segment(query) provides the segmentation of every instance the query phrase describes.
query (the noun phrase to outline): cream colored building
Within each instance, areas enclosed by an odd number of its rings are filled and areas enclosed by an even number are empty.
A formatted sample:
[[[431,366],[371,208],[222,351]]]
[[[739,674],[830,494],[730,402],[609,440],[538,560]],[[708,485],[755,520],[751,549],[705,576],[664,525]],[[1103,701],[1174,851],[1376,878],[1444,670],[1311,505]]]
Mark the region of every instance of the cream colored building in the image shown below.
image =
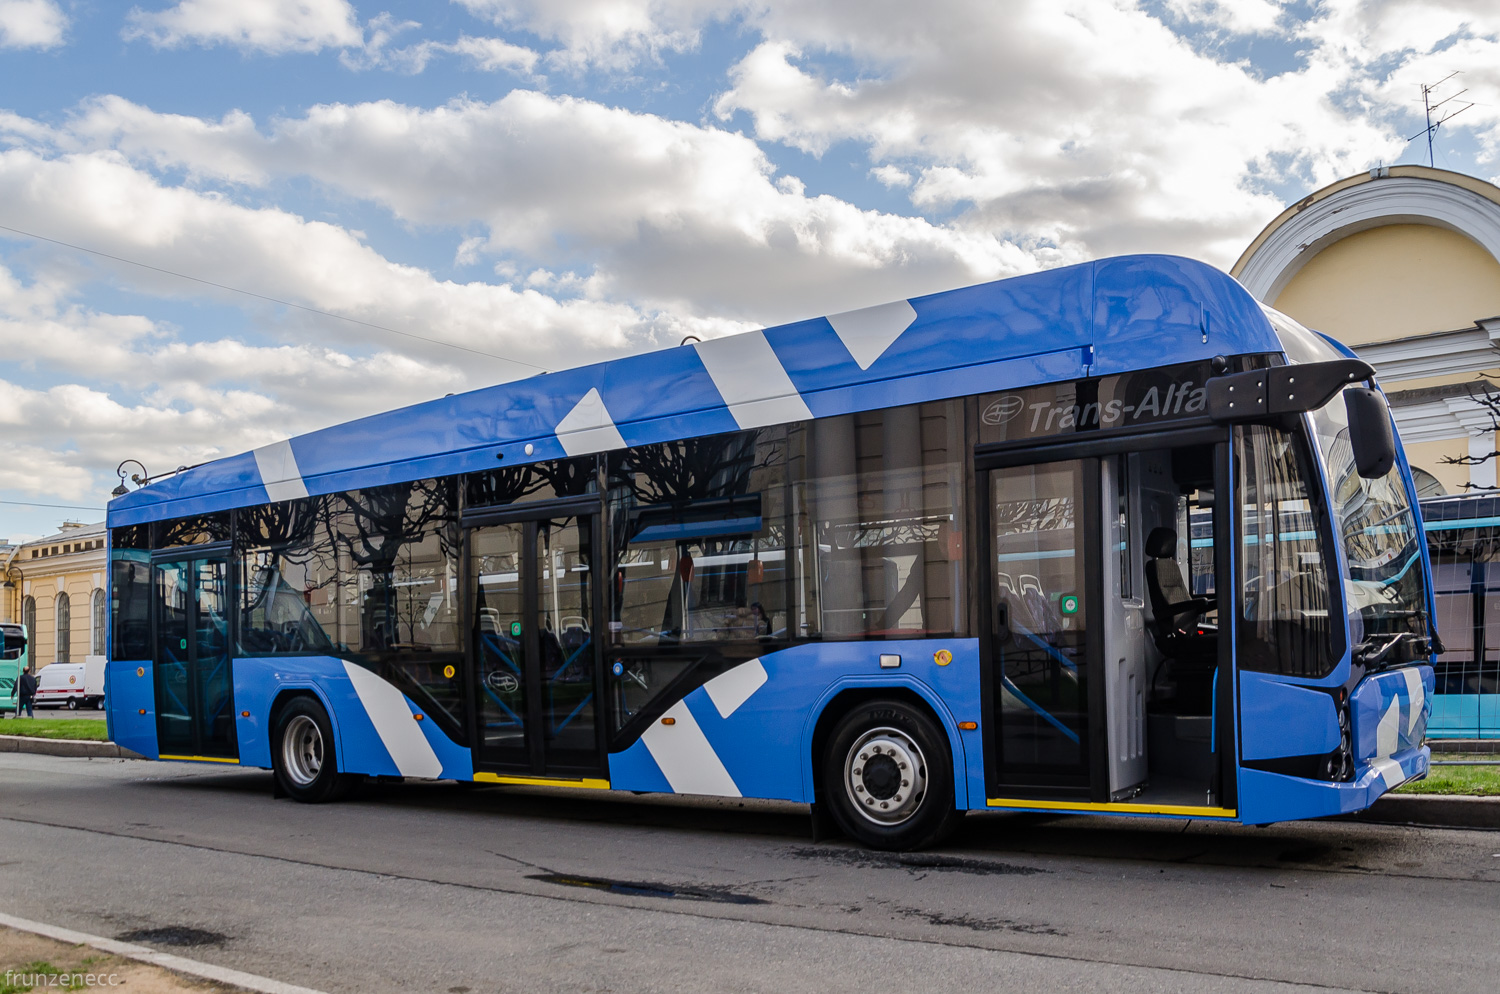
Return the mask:
[[[1419,166],[1383,167],[1333,183],[1288,207],[1257,236],[1231,271],[1258,298],[1302,323],[1346,343],[1378,370],[1409,456],[1425,492],[1465,493],[1466,486],[1495,487],[1496,460],[1469,467],[1448,460],[1496,451],[1490,412],[1475,397],[1500,397],[1500,187],[1466,175]]]
[[[0,587],[0,620],[28,625],[32,660],[38,669],[56,661],[83,662],[87,655],[104,655],[107,612],[105,533],[104,524],[65,523],[59,533],[15,546],[2,552],[4,582]]]

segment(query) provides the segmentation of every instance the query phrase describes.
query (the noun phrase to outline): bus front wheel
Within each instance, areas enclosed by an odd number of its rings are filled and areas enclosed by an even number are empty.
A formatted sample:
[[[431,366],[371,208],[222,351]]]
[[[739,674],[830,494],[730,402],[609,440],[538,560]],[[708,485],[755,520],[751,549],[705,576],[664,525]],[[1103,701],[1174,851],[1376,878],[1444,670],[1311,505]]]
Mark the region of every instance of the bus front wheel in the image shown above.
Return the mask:
[[[956,826],[959,814],[955,809],[951,751],[941,726],[923,710],[903,700],[873,700],[859,705],[841,718],[831,733],[823,761],[823,794],[836,821],[847,835],[872,848],[891,851],[916,850],[939,842]]]
[[[305,803],[319,803],[337,799],[348,791],[353,778],[338,772],[331,724],[323,707],[314,699],[306,696],[293,698],[278,713],[272,741],[272,758],[274,774],[282,790],[293,799]]]

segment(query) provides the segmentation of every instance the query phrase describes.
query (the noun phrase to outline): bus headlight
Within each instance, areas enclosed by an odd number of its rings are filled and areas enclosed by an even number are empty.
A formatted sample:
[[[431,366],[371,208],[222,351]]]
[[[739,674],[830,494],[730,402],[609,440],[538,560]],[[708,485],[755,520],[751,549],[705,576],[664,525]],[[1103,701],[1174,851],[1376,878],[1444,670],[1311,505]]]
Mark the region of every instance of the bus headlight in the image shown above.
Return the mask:
[[[1327,779],[1336,782],[1346,782],[1353,779],[1354,772],[1354,762],[1352,752],[1352,724],[1346,701],[1341,701],[1336,705],[1340,739],[1339,746],[1327,756],[1324,765],[1324,773]]]

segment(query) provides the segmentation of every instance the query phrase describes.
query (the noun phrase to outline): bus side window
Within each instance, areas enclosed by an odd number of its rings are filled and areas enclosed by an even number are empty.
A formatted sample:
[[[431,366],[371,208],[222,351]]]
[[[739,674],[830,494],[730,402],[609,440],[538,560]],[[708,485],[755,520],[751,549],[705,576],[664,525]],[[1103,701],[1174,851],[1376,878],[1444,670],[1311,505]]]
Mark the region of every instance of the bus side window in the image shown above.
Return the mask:
[[[800,460],[801,428],[795,424],[641,447],[608,454],[607,473],[611,544],[608,596],[611,635],[606,660],[611,682],[612,722],[617,731],[690,669],[706,677],[759,656],[794,636],[801,614],[789,584],[790,536],[796,531],[787,502],[788,466]]]
[[[963,525],[965,518],[963,474],[962,407],[957,401],[941,401],[821,419],[808,425],[806,473],[793,476],[802,529],[799,591],[804,593],[808,634],[831,638],[962,636],[966,631]]]
[[[1335,649],[1328,570],[1332,561],[1324,542],[1322,501],[1305,441],[1299,436],[1270,426],[1253,425],[1235,430],[1235,445],[1239,541],[1239,584],[1241,622],[1238,628],[1238,660],[1242,668],[1311,678],[1326,676],[1335,666],[1341,653]]]

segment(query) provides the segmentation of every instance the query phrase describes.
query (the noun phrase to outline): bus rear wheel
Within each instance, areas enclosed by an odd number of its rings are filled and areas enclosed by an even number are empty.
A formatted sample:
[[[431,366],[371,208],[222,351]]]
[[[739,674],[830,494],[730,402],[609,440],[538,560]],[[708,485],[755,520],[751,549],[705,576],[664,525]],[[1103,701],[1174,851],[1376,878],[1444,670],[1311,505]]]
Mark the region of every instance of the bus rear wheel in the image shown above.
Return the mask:
[[[874,849],[903,852],[940,843],[956,825],[960,814],[955,810],[951,752],[943,729],[923,710],[901,700],[875,700],[859,705],[839,720],[830,736],[823,760],[822,777],[824,797],[836,822],[848,836]]]
[[[324,709],[316,700],[306,696],[293,698],[278,712],[272,739],[272,759],[274,774],[282,790],[293,799],[305,803],[320,803],[334,800],[346,794],[354,779],[338,772],[331,724]]]

